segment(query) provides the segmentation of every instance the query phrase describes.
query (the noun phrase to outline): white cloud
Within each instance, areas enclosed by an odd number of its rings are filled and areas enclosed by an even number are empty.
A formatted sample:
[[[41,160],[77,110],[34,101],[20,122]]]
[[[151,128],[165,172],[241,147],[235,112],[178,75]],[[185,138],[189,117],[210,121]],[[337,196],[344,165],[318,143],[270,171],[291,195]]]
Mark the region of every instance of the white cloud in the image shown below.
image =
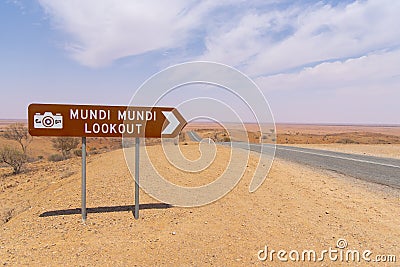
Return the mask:
[[[283,73],[265,77],[260,77],[255,81],[271,101],[271,105],[279,121],[319,122],[352,123],[400,123],[398,116],[400,107],[397,103],[400,98],[400,49],[392,51],[381,52],[342,61],[328,62],[322,63],[314,67],[308,67],[296,73]]]
[[[107,65],[120,58],[160,50],[160,57],[148,63],[155,64],[169,60],[168,64],[178,63],[184,59],[211,60],[235,66],[251,77],[256,77],[256,81],[265,92],[274,94],[281,91],[284,96],[293,92],[308,103],[313,100],[316,107],[322,108],[324,103],[332,109],[332,115],[321,113],[320,118],[335,118],[335,105],[339,103],[348,105],[347,111],[352,110],[352,104],[361,98],[365,109],[378,98],[383,103],[400,98],[399,86],[400,82],[400,1],[386,0],[346,1],[337,5],[323,4],[327,1],[258,1],[228,0],[218,1],[208,0],[204,1],[186,0],[154,1],[68,0],[38,0],[49,15],[54,26],[66,33],[67,46],[74,59],[86,66],[97,67]],[[311,111],[293,106],[299,119],[320,116]],[[174,57],[161,57],[162,51],[173,50]],[[381,104],[381,114],[385,112],[385,105]],[[400,112],[400,105],[396,108],[396,113]]]
[[[313,67],[309,67],[305,68],[299,72],[293,73],[284,73],[263,77],[256,78],[256,83],[265,91],[297,90],[311,92],[331,90],[335,90],[346,87],[347,89],[351,88],[360,90],[364,93],[368,93],[364,88],[373,86],[379,91],[386,88],[387,91],[389,84],[391,89],[397,89],[400,79],[400,49],[392,51],[375,53],[343,61],[325,62]]]
[[[282,11],[277,10],[260,12],[252,9],[244,11],[240,20],[233,24],[233,27],[227,28],[225,27],[209,32],[205,40],[206,51],[198,59],[218,61],[235,66],[252,64],[260,55],[266,49],[275,46],[277,42],[276,39],[279,34],[285,34],[285,31],[290,30],[291,26],[291,18],[295,12],[299,12],[294,8],[289,8]]]
[[[307,64],[326,60],[359,56],[374,50],[399,45],[400,26],[400,1],[381,0],[357,1],[351,4],[334,6],[325,5],[320,2],[313,4],[297,2],[280,6],[273,5],[274,1],[247,2],[239,0],[227,1],[193,1],[182,0],[160,1],[138,1],[122,0],[117,2],[109,0],[68,1],[38,0],[49,14],[53,25],[69,35],[66,46],[74,58],[84,65],[95,66],[106,65],[119,58],[160,50],[180,49],[185,52],[185,47],[193,38],[194,32],[203,32],[199,39],[199,46],[206,46],[203,55],[191,55],[193,59],[213,60],[242,67],[244,71],[251,75],[259,75],[276,73]]]
[[[90,0],[86,1],[74,0],[64,1],[38,0],[49,15],[54,26],[69,35],[70,40],[66,43],[66,47],[75,59],[84,65],[95,67],[105,65],[119,58],[132,55],[136,55],[160,49],[168,49],[183,45],[189,34],[189,30],[199,26],[201,16],[213,3],[208,1],[200,5],[193,5],[193,1],[180,0],[160,1],[112,1]]]
[[[208,59],[225,61],[242,64],[246,63],[245,72],[253,75],[273,74],[314,63],[329,60],[360,56],[369,52],[389,47],[400,45],[400,28],[394,25],[400,25],[400,1],[391,1],[371,0],[336,6],[324,5],[320,3],[313,5],[295,5],[282,10],[252,10],[245,14],[240,22],[233,28],[221,33],[217,32],[208,36],[206,44],[207,50],[202,57]]]

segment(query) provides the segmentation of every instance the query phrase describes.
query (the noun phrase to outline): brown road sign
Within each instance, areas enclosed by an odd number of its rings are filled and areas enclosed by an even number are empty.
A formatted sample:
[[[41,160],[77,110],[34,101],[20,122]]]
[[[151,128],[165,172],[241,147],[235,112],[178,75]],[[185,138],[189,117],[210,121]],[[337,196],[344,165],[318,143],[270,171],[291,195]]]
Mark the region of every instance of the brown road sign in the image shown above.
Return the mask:
[[[29,133],[33,136],[60,136],[83,137],[137,137],[158,138],[162,137],[171,138],[177,136],[187,122],[177,110],[171,107],[138,107],[116,106],[76,105],[47,104],[31,104],[28,108],[28,115]]]

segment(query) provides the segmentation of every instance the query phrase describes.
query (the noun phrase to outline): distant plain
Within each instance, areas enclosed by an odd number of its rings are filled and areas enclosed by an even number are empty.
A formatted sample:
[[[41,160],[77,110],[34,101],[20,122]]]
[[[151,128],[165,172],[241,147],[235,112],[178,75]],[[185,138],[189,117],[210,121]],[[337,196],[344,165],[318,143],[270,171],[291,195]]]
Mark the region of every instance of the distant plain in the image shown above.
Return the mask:
[[[35,137],[29,148],[30,161],[22,174],[12,175],[12,169],[3,165],[0,169],[0,263],[12,265],[75,265],[79,262],[85,265],[211,265],[246,266],[259,263],[256,253],[267,245],[272,249],[313,249],[317,251],[334,247],[338,238],[345,238],[351,248],[370,249],[376,254],[388,253],[400,255],[399,217],[393,214],[400,214],[400,191],[383,186],[369,183],[349,177],[276,159],[264,184],[254,193],[248,193],[248,187],[257,162],[254,153],[250,158],[242,180],[230,193],[218,201],[202,207],[194,208],[167,207],[142,191],[141,203],[149,207],[140,211],[140,220],[133,219],[134,182],[127,168],[119,139],[88,138],[88,203],[89,211],[87,225],[82,225],[80,215],[80,158],[76,156],[64,161],[52,162],[47,160],[48,156],[58,152],[52,146],[51,138]],[[400,144],[400,127],[364,126],[344,126],[277,124],[277,143],[388,157],[399,158]],[[155,155],[157,168],[177,184],[195,186],[211,180],[224,170],[230,154],[229,147],[219,147],[217,160],[205,171],[198,174],[188,174],[173,167],[162,154],[162,149],[157,140],[152,140],[149,151]],[[195,130],[203,137],[216,138],[218,142],[227,137],[222,129],[208,124],[190,124],[184,131]],[[184,133],[179,138],[179,145],[183,154],[192,160],[200,156],[197,144]],[[253,143],[262,140],[254,125],[246,125]],[[0,145],[18,145],[1,137]],[[1,131],[12,121],[0,121]],[[143,166],[144,176],[148,166]],[[273,266],[280,266],[278,261]],[[326,260],[325,265],[332,263]]]

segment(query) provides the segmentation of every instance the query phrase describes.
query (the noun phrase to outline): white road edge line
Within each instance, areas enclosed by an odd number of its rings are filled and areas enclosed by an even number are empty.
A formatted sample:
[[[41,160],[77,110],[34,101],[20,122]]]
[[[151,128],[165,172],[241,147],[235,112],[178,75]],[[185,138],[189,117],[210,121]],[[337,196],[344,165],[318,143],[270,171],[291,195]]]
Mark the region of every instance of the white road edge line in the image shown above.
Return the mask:
[[[280,145],[278,149],[280,149],[290,151],[298,152],[302,153],[315,155],[327,157],[335,158],[339,159],[350,160],[358,162],[366,163],[384,166],[398,168],[400,168],[400,166],[382,163],[375,162],[371,161],[356,159],[348,157],[343,157],[330,155],[317,153],[313,152],[303,151],[294,149],[282,148]]]

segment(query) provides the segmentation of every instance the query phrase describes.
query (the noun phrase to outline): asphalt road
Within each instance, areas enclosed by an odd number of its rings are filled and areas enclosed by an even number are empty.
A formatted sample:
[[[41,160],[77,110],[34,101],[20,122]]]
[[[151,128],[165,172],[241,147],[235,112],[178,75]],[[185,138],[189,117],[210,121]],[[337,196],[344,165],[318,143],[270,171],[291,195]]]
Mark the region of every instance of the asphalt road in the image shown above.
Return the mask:
[[[368,156],[313,149],[276,145],[275,156],[282,159],[287,160],[301,164],[336,172],[342,174],[350,176],[370,182],[381,184],[400,189],[400,160],[398,159]],[[222,144],[226,145],[232,144],[232,146],[251,150],[257,152],[261,152],[261,146],[263,146],[263,153],[273,153],[273,146],[265,144],[250,144],[235,142]],[[188,132],[189,137],[194,141],[199,141],[202,139],[194,132]]]

